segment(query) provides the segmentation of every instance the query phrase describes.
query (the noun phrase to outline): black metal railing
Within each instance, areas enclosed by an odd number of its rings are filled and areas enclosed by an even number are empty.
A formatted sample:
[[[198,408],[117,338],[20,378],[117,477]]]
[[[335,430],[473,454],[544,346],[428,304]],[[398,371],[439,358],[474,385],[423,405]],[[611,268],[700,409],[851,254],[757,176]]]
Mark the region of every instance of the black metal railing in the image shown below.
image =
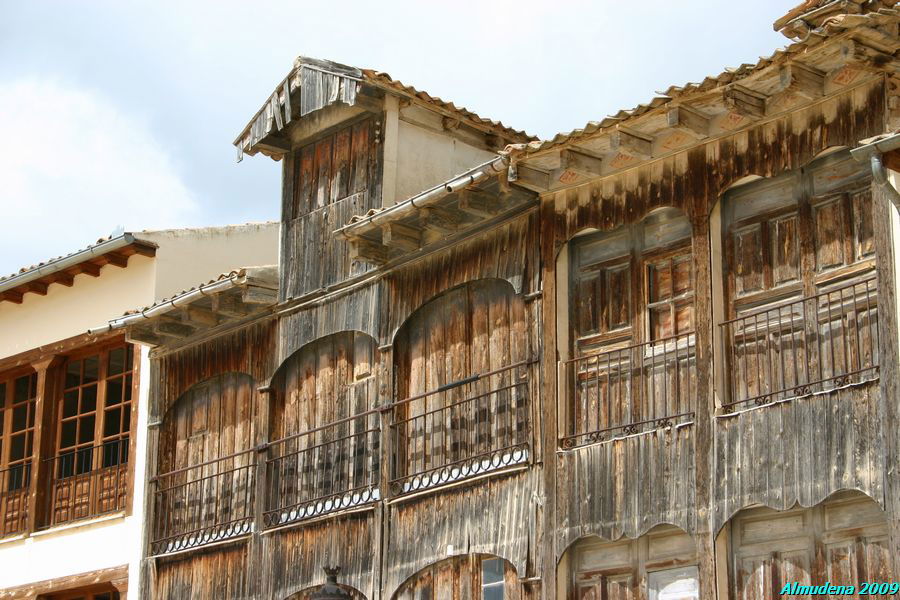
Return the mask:
[[[254,517],[256,450],[246,450],[223,457],[172,471],[153,478],[154,521],[151,539],[151,552],[156,555],[174,552],[236,537],[252,531]]]
[[[529,360],[467,378],[400,401],[391,406],[394,414],[389,433],[393,452],[390,476],[391,492],[395,495],[405,494],[527,461],[530,446],[529,411]]]
[[[877,378],[878,364],[877,287],[874,277],[797,300],[754,312],[722,323],[728,369],[731,375],[730,401],[726,407],[735,408],[750,405],[762,405],[792,397],[803,396]]]
[[[25,531],[27,525],[28,505],[28,496],[31,479],[31,461],[26,461],[0,471],[0,537],[10,536]]]
[[[47,527],[125,510],[128,494],[128,478],[129,442],[128,437],[104,442],[98,445],[63,452],[52,458],[44,459],[51,482],[48,504],[49,511]]]
[[[696,360],[695,337],[693,332],[647,342],[630,345],[561,362],[560,385],[564,386],[560,405],[561,446],[567,449],[686,422],[693,418],[696,402]]]
[[[263,517],[265,527],[274,527],[366,504],[379,499],[380,429],[378,411],[370,411],[346,418],[290,436],[269,445],[269,457],[266,462],[266,499]]]

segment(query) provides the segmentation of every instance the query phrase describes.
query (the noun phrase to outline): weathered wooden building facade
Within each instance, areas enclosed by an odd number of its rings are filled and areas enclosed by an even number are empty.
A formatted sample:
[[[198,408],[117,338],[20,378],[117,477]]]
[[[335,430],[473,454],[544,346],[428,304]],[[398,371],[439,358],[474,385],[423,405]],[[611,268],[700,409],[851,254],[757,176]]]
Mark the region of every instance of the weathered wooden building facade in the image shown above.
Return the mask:
[[[896,210],[890,185],[871,157],[892,163],[893,138],[865,145],[900,126],[895,75],[899,14],[885,2],[808,2],[775,25],[798,40],[766,59],[666,93],[650,103],[543,143],[399,83],[382,74],[301,57],[236,142],[241,153],[266,153],[284,164],[278,301],[262,299],[253,284],[209,290],[160,307],[129,331],[132,339],[153,344],[158,377],[152,382],[144,592],[153,598],[305,598],[325,581],[324,566],[340,567],[339,580],[355,598],[770,598],[786,583],[890,581],[900,570],[897,422]]]

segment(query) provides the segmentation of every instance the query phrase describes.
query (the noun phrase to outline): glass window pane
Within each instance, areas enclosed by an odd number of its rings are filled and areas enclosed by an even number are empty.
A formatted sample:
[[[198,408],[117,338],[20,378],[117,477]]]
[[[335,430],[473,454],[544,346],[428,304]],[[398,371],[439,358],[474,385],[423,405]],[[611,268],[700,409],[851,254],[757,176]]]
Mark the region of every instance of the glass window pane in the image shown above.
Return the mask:
[[[127,404],[122,407],[123,412],[122,431],[126,432],[130,431],[131,409],[131,404]]]
[[[69,362],[67,366],[65,387],[69,388],[77,386],[81,383],[81,379],[80,375],[81,371],[81,360]]]
[[[487,586],[482,588],[482,596],[483,600],[503,600],[504,594],[504,588],[502,584]]]
[[[122,398],[123,378],[114,378],[116,379],[107,380],[106,391],[106,397],[105,404],[107,407],[116,405],[120,403]]]
[[[108,375],[114,375],[121,374],[124,369],[126,351],[124,347],[122,348],[117,348],[110,351],[108,361]]]
[[[82,388],[81,403],[80,413],[82,414],[92,412],[96,410],[97,398],[97,385],[93,385]]]
[[[79,430],[78,443],[83,444],[92,442],[94,438],[95,415],[88,415],[90,416],[83,417],[79,419]]]
[[[9,461],[16,461],[24,459],[26,455],[26,434],[18,434],[20,435],[13,436],[10,445],[10,454]]]
[[[504,581],[504,565],[502,559],[494,558],[490,559],[486,559],[482,561],[482,584],[483,586]]]
[[[104,418],[104,437],[110,437],[120,433],[121,417],[121,408],[116,408],[106,411]]]
[[[124,391],[124,401],[127,402],[131,400],[132,388],[132,375],[128,374],[125,378]]]
[[[6,398],[6,383],[2,382],[0,385],[0,410],[5,406]]]
[[[77,425],[75,419],[62,423],[60,446],[63,449],[68,448],[75,445],[76,433],[76,429]]]
[[[99,373],[99,356],[92,356],[84,359],[84,383],[89,383],[97,381]]]
[[[648,573],[648,588],[650,600],[692,600],[699,597],[698,570],[696,566],[690,566]]]
[[[16,432],[24,430],[26,428],[27,422],[28,404],[22,404],[17,406],[13,409],[12,426],[12,431]]]
[[[14,403],[23,402],[31,397],[30,389],[30,385],[31,376],[23,376],[15,379],[14,396]]]
[[[63,418],[72,417],[78,413],[78,405],[79,391],[75,389],[64,393],[63,410]]]

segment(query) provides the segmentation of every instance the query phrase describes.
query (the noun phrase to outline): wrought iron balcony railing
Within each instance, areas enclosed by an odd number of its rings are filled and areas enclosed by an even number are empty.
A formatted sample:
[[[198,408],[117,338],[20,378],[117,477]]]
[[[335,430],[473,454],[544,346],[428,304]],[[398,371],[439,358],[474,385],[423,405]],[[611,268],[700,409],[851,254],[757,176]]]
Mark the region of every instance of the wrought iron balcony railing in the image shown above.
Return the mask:
[[[155,519],[151,539],[151,553],[156,554],[175,552],[210,543],[229,539],[251,532],[253,528],[257,450],[246,450],[223,457],[172,471],[156,477],[151,481],[155,486],[153,493]]]
[[[726,351],[727,369],[730,374],[730,401],[726,408],[762,405],[794,397],[807,395],[877,378],[879,361],[878,350],[877,291],[875,278],[864,280],[770,308],[766,308],[722,323]]]
[[[560,401],[561,446],[565,449],[600,442],[657,428],[687,422],[693,418],[696,401],[696,360],[695,337],[693,332],[661,339],[622,347],[561,362],[559,385],[563,386]]]

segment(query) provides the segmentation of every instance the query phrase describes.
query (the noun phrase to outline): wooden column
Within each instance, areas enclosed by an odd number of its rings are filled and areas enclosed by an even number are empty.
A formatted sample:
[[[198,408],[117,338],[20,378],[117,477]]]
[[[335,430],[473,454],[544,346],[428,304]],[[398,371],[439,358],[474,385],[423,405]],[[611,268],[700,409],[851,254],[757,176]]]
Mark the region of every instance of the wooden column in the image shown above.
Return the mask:
[[[390,510],[387,501],[392,495],[390,490],[391,468],[391,461],[394,451],[390,433],[390,426],[393,421],[393,409],[386,408],[379,412],[380,438],[380,456],[379,487],[382,499],[376,508],[377,523],[380,523],[377,543],[378,565],[375,584],[376,596],[373,600],[380,600],[390,592],[383,589],[385,578],[385,570],[390,567],[386,554],[390,528],[389,520]],[[378,406],[385,407],[391,406],[394,398],[393,373],[393,345],[385,345],[378,348],[376,371],[377,401]]]
[[[557,301],[556,247],[552,225],[555,221],[553,211],[552,198],[543,203],[542,210],[544,214],[542,220],[546,229],[541,241],[542,263],[541,286],[543,290],[542,312],[543,330],[541,365],[543,386],[539,397],[542,414],[543,488],[542,526],[539,534],[540,560],[537,574],[541,580],[540,596],[542,600],[552,600],[557,592],[557,556],[556,540],[557,522],[556,513],[557,495],[556,478],[557,456],[557,366],[559,357],[557,353],[557,323],[556,319]]]
[[[153,375],[149,382],[148,405],[148,424],[144,490],[144,521],[142,545],[142,559],[139,579],[140,583],[139,596],[154,598],[156,589],[155,560],[151,554],[151,542],[155,532],[156,509],[154,492],[156,488],[155,478],[159,473],[159,431],[161,423],[162,387],[160,363],[159,358],[151,358],[148,373]],[[135,346],[135,354],[139,353],[141,347]]]
[[[695,540],[697,544],[700,587],[700,598],[704,600],[714,600],[716,596],[716,571],[714,533],[711,526],[711,520],[713,496],[711,488],[711,473],[713,453],[713,416],[715,412],[713,353],[713,325],[710,226],[704,210],[693,219],[692,230],[692,254],[694,258],[695,310],[695,340],[697,377],[694,433],[695,437],[695,483],[696,523]]]
[[[26,531],[33,532],[48,521],[46,513],[51,495],[52,462],[47,462],[42,459],[53,457],[55,450],[55,440],[57,399],[60,392],[61,378],[57,368],[62,362],[62,356],[52,356],[32,365],[37,373],[37,383],[35,409],[35,423],[32,453],[32,473],[29,490],[28,501]]]
[[[258,388],[258,403],[255,419],[255,446],[257,450],[256,454],[254,520],[254,530],[249,543],[248,553],[252,565],[262,565],[267,562],[263,552],[261,532],[265,529],[264,516],[267,497],[267,466],[266,462],[269,456],[270,430],[270,409],[272,402],[273,388],[269,385],[265,385]],[[262,576],[264,569],[260,568],[249,574],[251,589],[255,591],[254,597],[259,598],[269,597],[266,587],[268,580]]]
[[[879,355],[880,359],[879,374],[880,399],[879,404],[884,437],[883,442],[885,467],[884,482],[885,505],[889,538],[889,550],[894,578],[900,577],[900,482],[897,477],[900,466],[900,458],[898,454],[897,425],[900,414],[897,379],[900,375],[898,347],[898,324],[896,290],[896,252],[893,246],[893,227],[896,222],[896,212],[887,196],[874,181],[871,188],[874,213],[874,232],[877,262]]]

